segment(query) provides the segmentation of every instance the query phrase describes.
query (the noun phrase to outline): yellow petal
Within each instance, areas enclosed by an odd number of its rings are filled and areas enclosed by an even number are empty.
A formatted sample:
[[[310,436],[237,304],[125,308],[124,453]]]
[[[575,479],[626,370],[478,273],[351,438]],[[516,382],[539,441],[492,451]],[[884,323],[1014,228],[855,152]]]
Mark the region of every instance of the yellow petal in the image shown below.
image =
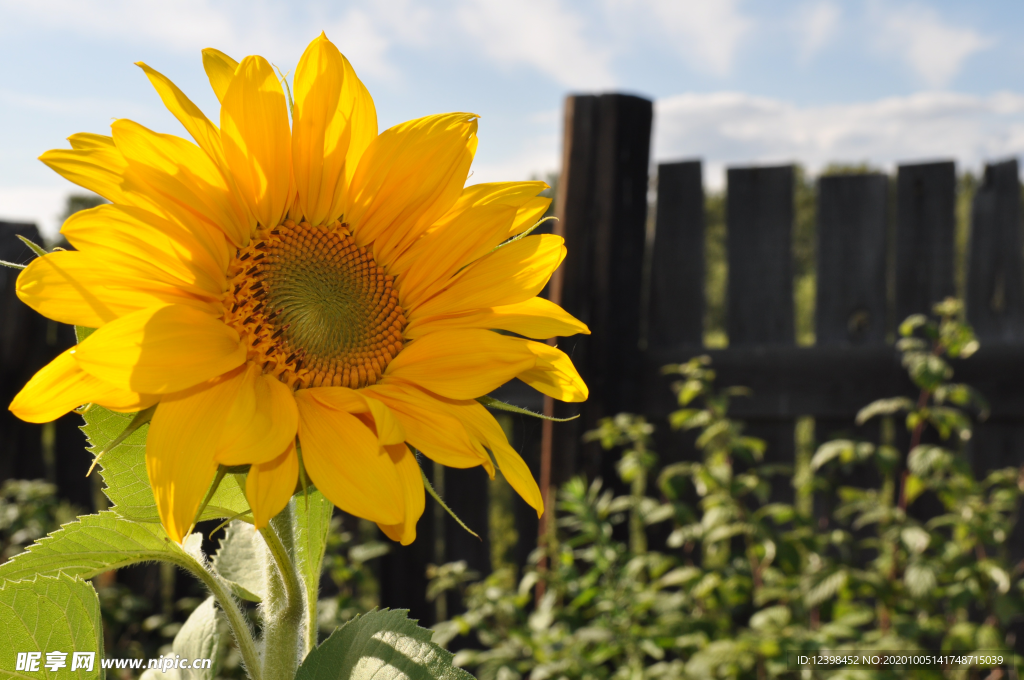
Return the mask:
[[[70,137],[73,149],[58,149],[47,151],[39,157],[42,162],[66,179],[115,203],[129,203],[122,186],[124,172],[127,167],[127,162],[114,144],[112,138],[84,133]]]
[[[391,539],[405,545],[411,544],[416,539],[416,525],[425,508],[425,495],[420,468],[415,456],[405,444],[386,446],[388,453],[394,462],[402,483],[405,498],[406,512],[404,522],[393,525],[378,524],[379,528]]]
[[[255,529],[261,529],[287,505],[296,488],[299,471],[298,459],[293,441],[282,454],[267,462],[251,465],[246,482],[246,496],[253,513]]]
[[[74,251],[58,251],[33,260],[17,278],[16,291],[19,299],[43,315],[60,322],[95,328],[129,314],[158,305],[177,304],[192,306],[211,315],[216,314],[220,304],[212,303],[208,296],[199,297],[170,284],[155,280],[142,274],[126,256],[118,254],[107,260],[97,260],[86,253]]]
[[[296,185],[303,214],[310,223],[316,225],[332,222],[340,216],[345,192],[345,168],[353,133],[368,134],[368,126],[350,125],[354,112],[362,112],[367,105],[359,99],[369,96],[349,62],[322,33],[307,48],[297,66],[294,82],[295,99],[292,141],[292,160]],[[371,138],[356,140],[365,149]],[[375,114],[372,136],[376,136]],[[371,99],[368,104],[372,111],[373,104]]]
[[[384,375],[420,386],[437,394],[454,399],[473,399],[489,393],[517,375],[534,367],[537,359],[522,340],[479,329],[443,330],[423,336],[402,349],[386,368]]]
[[[355,238],[360,245],[372,245],[375,259],[386,266],[447,211],[461,194],[477,144],[475,114],[455,113],[426,117],[395,126],[373,139],[362,156],[353,177],[344,210],[345,220],[352,228]]]
[[[398,279],[403,305],[409,309],[413,309],[449,284],[451,277],[481,249],[481,244],[497,244],[495,234],[506,234],[516,213],[515,207],[501,205],[487,205],[475,210],[467,211],[458,219],[443,228],[428,233],[406,252],[418,251],[418,256]]]
[[[237,394],[233,400],[221,433],[216,456],[217,462],[226,466],[263,463],[275,458],[295,439],[298,426],[298,412],[292,392],[285,384],[272,376],[263,374],[258,366],[249,364],[240,375]]]
[[[478,184],[466,187],[450,210],[431,226],[423,238],[415,243],[389,266],[389,271],[397,275],[404,272],[417,260],[433,250],[445,250],[441,240],[434,240],[435,233],[447,230],[456,223],[462,223],[475,244],[472,249],[465,249],[465,254],[457,269],[467,265],[486,254],[503,242],[535,224],[550,204],[550,199],[536,195],[548,187],[541,181]],[[500,205],[514,210],[515,217],[512,222],[492,231],[484,226],[487,216]],[[480,221],[477,227],[472,226],[474,214]]]
[[[202,149],[182,138],[154,132],[132,121],[121,119],[112,124],[113,136],[118,149],[127,161],[130,170],[148,190],[160,198],[161,205],[169,201],[187,211],[193,219],[200,220],[210,228],[221,229],[233,244],[241,246],[247,243],[253,224],[248,212],[229,184],[217,163]]]
[[[468,402],[458,405],[446,404],[447,411],[459,419],[471,435],[481,441],[493,454],[500,470],[508,482],[527,503],[537,511],[538,517],[543,514],[544,502],[538,486],[529,468],[518,453],[510,446],[501,427],[488,410],[477,402]]]
[[[239,341],[237,332],[209,314],[181,305],[167,305],[134,312],[105,324],[74,349],[72,353],[80,367],[89,373],[124,390],[155,394],[177,392],[234,369],[245,361],[246,349]]]
[[[215,475],[218,466],[214,459],[220,425],[224,420],[229,404],[222,398],[226,389],[230,393],[234,388],[230,381],[213,381],[163,398],[151,422],[146,443],[146,460],[148,476],[153,490],[162,524],[172,540],[180,543],[187,533]]]
[[[459,421],[442,410],[439,400],[409,385],[389,381],[385,378],[384,382],[364,388],[360,392],[387,405],[401,423],[406,434],[406,441],[431,459],[446,466],[462,469],[484,465],[493,476],[493,468],[489,458],[483,450],[475,445]]]
[[[404,492],[399,475],[391,458],[382,452],[378,439],[357,417],[346,412],[327,407],[308,394],[309,390],[299,390],[295,396],[300,418],[299,436],[305,468],[316,487],[338,507],[349,513],[378,523],[391,525],[404,521],[405,509]]]
[[[136,62],[136,65],[143,69],[165,106],[185,128],[197,143],[219,167],[223,167],[223,154],[219,130],[185,94],[171,81],[165,76],[142,62]]]
[[[118,389],[82,371],[72,356],[70,349],[63,352],[33,376],[15,397],[9,408],[19,418],[28,422],[38,423],[49,422],[84,404],[95,403],[116,410],[136,411],[147,408],[157,401],[158,397],[151,395],[143,395]]]
[[[535,368],[526,371],[516,376],[522,381],[544,394],[566,402],[583,402],[589,397],[588,388],[574,367],[570,358],[562,351],[542,343],[528,342],[529,347],[537,356],[537,364]]]
[[[241,62],[234,74],[222,101],[221,116],[221,130],[226,160],[240,192],[259,224],[271,229],[281,223],[290,205],[292,196],[291,143],[287,105],[280,83],[270,64],[260,56],[248,56]]]
[[[222,52],[213,48],[206,48],[202,50],[204,68],[218,101],[222,103],[229,85],[238,65],[236,61]]]
[[[219,300],[227,287],[225,272],[221,264],[194,235],[168,221],[133,207],[107,204],[74,213],[64,223],[60,231],[75,248],[104,263],[135,271],[140,275],[177,287],[197,297]],[[218,250],[226,249],[226,242],[221,237]]]
[[[565,256],[564,240],[558,236],[546,235],[529,236],[508,244],[480,259],[456,275],[444,291],[409,312],[410,320],[483,308],[515,304],[536,296],[544,287]]]
[[[368,397],[363,392],[344,387],[318,387],[305,390],[307,394],[315,399],[324,406],[354,414],[368,413],[372,415],[378,438],[382,445],[398,444],[405,441],[405,432],[400,422],[386,405],[379,401]]]
[[[410,323],[403,332],[405,339],[413,340],[428,333],[446,329],[469,328],[478,328],[504,330],[535,339],[544,339],[590,333],[587,326],[570,315],[557,305],[543,298],[535,297],[516,304],[475,310],[459,314],[421,318]]]

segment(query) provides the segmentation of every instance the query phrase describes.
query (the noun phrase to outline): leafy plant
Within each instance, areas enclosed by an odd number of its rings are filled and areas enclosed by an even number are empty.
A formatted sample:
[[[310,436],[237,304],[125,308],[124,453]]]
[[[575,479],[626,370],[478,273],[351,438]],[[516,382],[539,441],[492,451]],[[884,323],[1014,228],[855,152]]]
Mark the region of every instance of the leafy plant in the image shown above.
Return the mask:
[[[476,636],[480,649],[459,651],[455,662],[475,669],[482,679],[549,678],[894,678],[984,677],[965,667],[797,667],[796,656],[828,651],[988,651],[1012,660],[1012,626],[1024,611],[1024,580],[1010,562],[1008,544],[1021,491],[1021,470],[1005,468],[976,479],[963,449],[973,426],[966,407],[984,414],[985,404],[970,388],[953,382],[948,358],[966,358],[978,348],[970,328],[958,320],[960,305],[949,299],[935,307],[936,318],[913,316],[901,325],[898,348],[919,395],[878,401],[861,410],[858,420],[905,413],[909,442],[904,455],[893,441],[835,440],[819,446],[807,470],[818,492],[836,500],[822,516],[787,503],[771,502],[773,479],[786,470],[762,463],[765,442],[746,435],[741,424],[727,417],[730,401],[747,393],[742,388],[716,389],[710,359],[702,356],[664,370],[681,378],[676,386],[680,408],[669,417],[672,427],[694,431],[699,460],[665,466],[656,479],[657,496],[647,489],[656,459],[650,448],[652,426],[641,417],[624,414],[605,420],[587,436],[622,452],[618,473],[630,486],[630,495],[617,497],[599,481],[572,480],[559,491],[559,533],[546,548],[548,569],[539,570],[539,552],[520,580],[507,568],[465,588],[466,612],[436,627],[435,639],[443,643],[457,635]],[[873,489],[848,486],[839,471],[869,465],[880,480]],[[926,493],[937,502],[938,514],[911,511]]]

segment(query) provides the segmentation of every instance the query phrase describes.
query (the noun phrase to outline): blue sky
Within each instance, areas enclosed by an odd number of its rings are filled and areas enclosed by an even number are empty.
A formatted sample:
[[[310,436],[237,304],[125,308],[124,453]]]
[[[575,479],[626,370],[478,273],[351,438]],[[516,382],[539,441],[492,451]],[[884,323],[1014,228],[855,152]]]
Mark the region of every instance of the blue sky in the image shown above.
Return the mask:
[[[904,0],[781,0],[755,3],[738,0],[485,0],[285,2],[222,0],[35,0],[31,2],[0,0],[0,58],[6,66],[0,89],[0,219],[33,219],[51,231],[70,186],[35,159],[76,131],[105,132],[113,119],[126,116],[160,131],[181,132],[133,62],[141,60],[170,76],[215,120],[218,107],[202,71],[200,49],[213,45],[237,58],[258,52],[288,72],[310,39],[323,29],[350,59],[376,99],[382,129],[403,120],[440,111],[466,110],[481,114],[479,149],[472,182],[520,178],[557,169],[562,101],[567,93],[624,91],[656,100],[654,160],[703,157],[708,185],[719,186],[725,165],[796,161],[815,169],[830,161],[870,162],[885,168],[899,161],[950,156],[965,169],[1024,152],[1024,6],[1016,1],[975,3]]]

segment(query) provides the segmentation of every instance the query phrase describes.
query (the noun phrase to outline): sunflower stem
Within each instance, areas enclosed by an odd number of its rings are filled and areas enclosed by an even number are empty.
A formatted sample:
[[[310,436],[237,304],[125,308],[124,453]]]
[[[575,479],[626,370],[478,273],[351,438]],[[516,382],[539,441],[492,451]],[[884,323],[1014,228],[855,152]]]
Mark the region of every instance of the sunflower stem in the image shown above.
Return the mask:
[[[266,595],[264,599],[263,656],[263,680],[293,680],[300,661],[304,656],[306,646],[302,640],[305,622],[304,591],[292,556],[294,552],[294,511],[291,500],[283,511],[273,518],[268,525],[260,530],[276,569],[268,564]]]
[[[215,597],[227,619],[241,654],[244,666],[251,680],[264,680],[257,646],[248,623],[245,617],[228,588],[219,577],[204,565],[192,562],[182,565],[199,578],[207,587]]]

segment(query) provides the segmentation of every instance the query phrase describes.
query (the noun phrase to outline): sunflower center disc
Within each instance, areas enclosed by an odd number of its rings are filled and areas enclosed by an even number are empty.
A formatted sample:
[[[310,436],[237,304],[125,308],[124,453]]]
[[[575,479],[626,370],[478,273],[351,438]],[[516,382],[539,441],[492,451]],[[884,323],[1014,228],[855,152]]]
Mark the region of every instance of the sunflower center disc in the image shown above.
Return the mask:
[[[393,285],[393,277],[385,273],[366,248],[357,246],[348,230],[340,223],[316,227],[288,220],[274,230],[260,230],[247,247],[239,250],[229,270],[232,287],[226,299],[225,319],[249,345],[249,360],[263,365],[264,373],[271,373],[293,387],[343,386],[356,388],[375,383],[402,346],[402,331],[406,322]]]

